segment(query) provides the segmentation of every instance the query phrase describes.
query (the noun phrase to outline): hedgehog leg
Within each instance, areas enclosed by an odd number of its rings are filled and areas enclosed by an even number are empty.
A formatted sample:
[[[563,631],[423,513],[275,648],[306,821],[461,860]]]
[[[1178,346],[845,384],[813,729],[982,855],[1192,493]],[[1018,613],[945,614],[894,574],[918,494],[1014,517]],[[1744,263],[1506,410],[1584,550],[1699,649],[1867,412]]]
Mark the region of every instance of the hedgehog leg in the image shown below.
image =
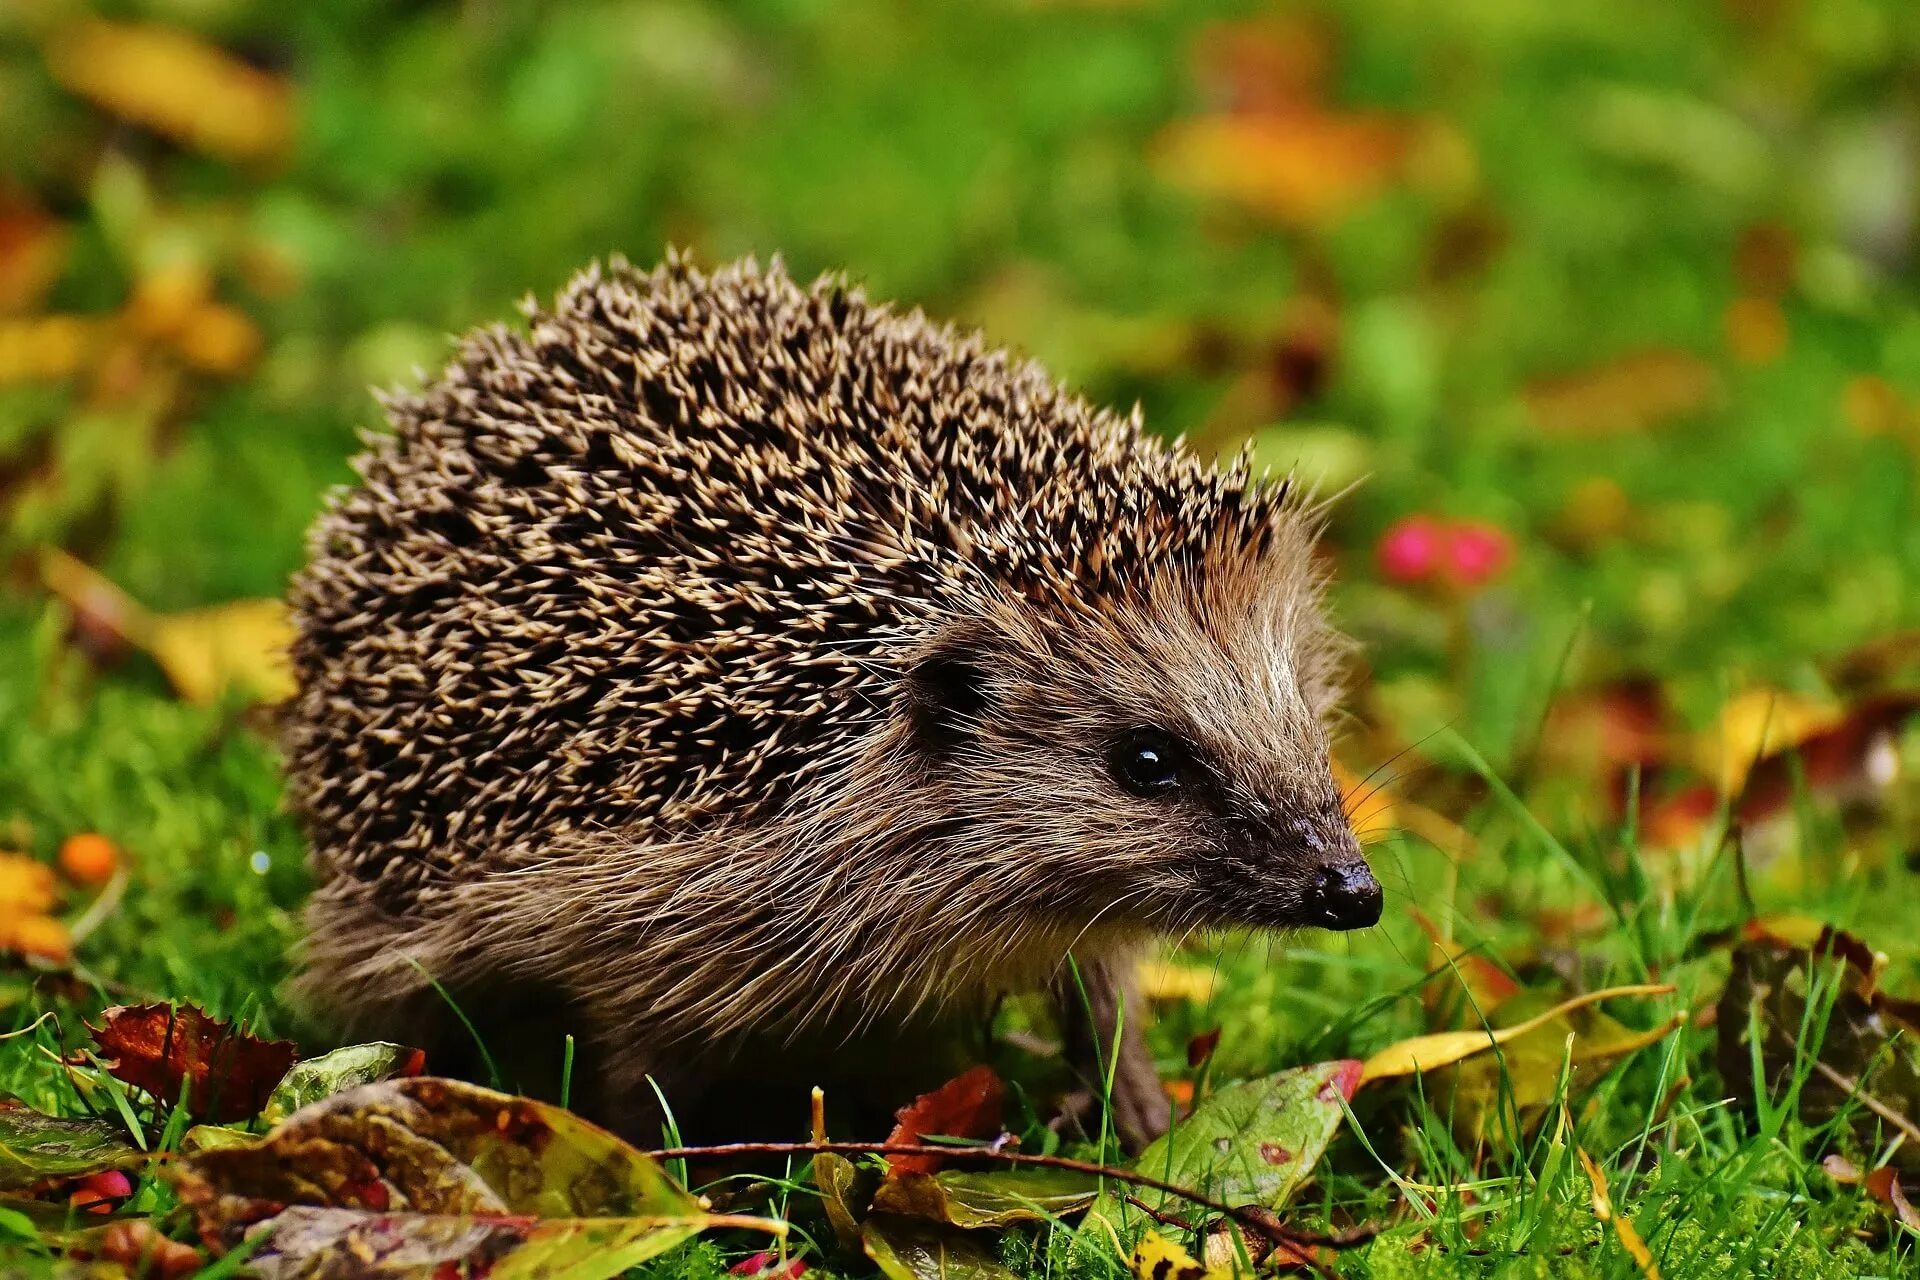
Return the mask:
[[[1055,982],[1054,993],[1066,1039],[1068,1060],[1088,1081],[1103,1082],[1109,1062],[1113,1071],[1111,1106],[1116,1130],[1127,1149],[1137,1151],[1165,1132],[1171,1119],[1170,1105],[1141,1033],[1145,1012],[1131,976],[1134,957],[1130,951],[1114,955],[1077,958],[1078,982],[1070,969]]]

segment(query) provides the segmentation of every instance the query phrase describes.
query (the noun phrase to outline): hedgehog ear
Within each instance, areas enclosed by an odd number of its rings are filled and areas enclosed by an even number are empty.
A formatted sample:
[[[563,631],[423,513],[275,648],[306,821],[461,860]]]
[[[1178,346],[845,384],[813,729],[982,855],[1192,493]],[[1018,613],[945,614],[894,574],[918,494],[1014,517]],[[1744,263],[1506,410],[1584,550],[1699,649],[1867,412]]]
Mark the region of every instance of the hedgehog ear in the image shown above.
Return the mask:
[[[991,702],[980,648],[958,637],[949,637],[911,662],[904,685],[905,711],[915,743],[930,754],[944,754],[968,740]]]

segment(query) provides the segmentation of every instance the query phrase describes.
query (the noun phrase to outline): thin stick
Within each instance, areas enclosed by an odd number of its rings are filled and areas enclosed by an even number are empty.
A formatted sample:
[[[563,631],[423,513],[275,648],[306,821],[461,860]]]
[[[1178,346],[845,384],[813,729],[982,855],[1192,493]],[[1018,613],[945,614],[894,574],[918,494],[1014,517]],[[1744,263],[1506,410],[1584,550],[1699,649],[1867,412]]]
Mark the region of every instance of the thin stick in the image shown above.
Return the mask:
[[[1845,1090],[1870,1110],[1912,1140],[1920,1143],[1920,1127],[1863,1089],[1859,1080],[1849,1077],[1815,1058],[1813,1065],[1832,1083]]]
[[[667,1148],[645,1152],[657,1160],[755,1155],[801,1155],[816,1153],[936,1156],[947,1159],[973,1159],[1073,1171],[1160,1191],[1225,1215],[1258,1233],[1288,1242],[1320,1243],[1322,1238],[1284,1226],[1270,1211],[1258,1206],[1235,1207],[1191,1189],[1135,1172],[1065,1157],[1024,1153],[980,1147],[834,1141],[817,1143],[799,1142],[748,1142]]]

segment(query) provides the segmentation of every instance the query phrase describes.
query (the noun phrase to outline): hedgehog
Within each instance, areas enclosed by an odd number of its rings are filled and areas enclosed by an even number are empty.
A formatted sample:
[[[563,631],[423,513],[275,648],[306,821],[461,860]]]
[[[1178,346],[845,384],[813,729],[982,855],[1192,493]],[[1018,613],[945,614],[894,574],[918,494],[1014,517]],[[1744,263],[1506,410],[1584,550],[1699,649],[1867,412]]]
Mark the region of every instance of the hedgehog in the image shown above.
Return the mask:
[[[1051,995],[1081,1079],[1110,1078],[1117,1131],[1137,1147],[1168,1122],[1132,979],[1144,947],[1200,929],[1364,928],[1379,919],[1382,895],[1345,816],[1327,745],[1348,646],[1325,618],[1320,506],[1287,482],[1254,477],[1244,457],[1221,468],[1059,387],[1041,368],[925,316],[876,304],[838,275],[808,285],[749,260],[705,273],[677,252],[648,273],[617,259],[576,274],[548,310],[526,302],[526,325],[474,331],[436,382],[383,400],[391,431],[368,436],[355,485],[330,496],[291,589],[298,691],[284,718],[291,800],[309,835],[317,888],[307,911],[301,991],[341,1031],[430,1044],[528,1045],[563,1027],[580,1045],[574,1097],[624,1132],[657,1134],[663,1099],[686,1136],[742,1137],[804,1117],[810,1086],[876,1117],[980,1046],[975,1031],[1006,996]]]

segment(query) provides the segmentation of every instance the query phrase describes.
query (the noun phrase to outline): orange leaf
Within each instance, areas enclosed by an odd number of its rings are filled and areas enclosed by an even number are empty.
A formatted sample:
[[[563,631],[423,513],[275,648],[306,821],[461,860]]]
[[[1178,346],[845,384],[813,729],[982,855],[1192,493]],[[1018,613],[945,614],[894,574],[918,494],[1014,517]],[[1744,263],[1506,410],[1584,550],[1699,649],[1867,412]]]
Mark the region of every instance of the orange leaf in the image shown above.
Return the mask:
[[[924,1136],[931,1134],[959,1137],[989,1137],[999,1132],[1004,1086],[990,1067],[979,1064],[895,1112],[897,1124],[887,1139],[889,1145],[919,1144]],[[934,1173],[943,1163],[938,1156],[888,1156],[890,1167],[899,1172]]]
[[[37,306],[64,268],[70,236],[67,229],[35,205],[0,194],[0,314],[30,310]]]
[[[57,889],[53,869],[40,861],[20,854],[0,853],[0,919],[10,914],[41,914],[50,909],[56,899]]]
[[[88,1026],[113,1075],[167,1103],[179,1102],[184,1088],[190,1088],[189,1104],[195,1115],[214,1122],[245,1120],[257,1114],[298,1056],[292,1042],[262,1040],[189,1005],[150,1004],[107,1008],[101,1027]]]
[[[291,96],[284,81],[252,67],[191,34],[157,25],[88,20],[67,27],[50,41],[46,56],[53,74],[63,85],[115,114],[184,143],[230,159],[251,159],[272,155],[284,149],[291,132]]]
[[[1254,116],[1214,115],[1178,122],[1165,128],[1154,143],[1155,165],[1167,180],[1206,196],[1228,200],[1289,226],[1316,226],[1336,221],[1398,180],[1408,144],[1407,128],[1399,120],[1379,114],[1338,114],[1308,108]]]

